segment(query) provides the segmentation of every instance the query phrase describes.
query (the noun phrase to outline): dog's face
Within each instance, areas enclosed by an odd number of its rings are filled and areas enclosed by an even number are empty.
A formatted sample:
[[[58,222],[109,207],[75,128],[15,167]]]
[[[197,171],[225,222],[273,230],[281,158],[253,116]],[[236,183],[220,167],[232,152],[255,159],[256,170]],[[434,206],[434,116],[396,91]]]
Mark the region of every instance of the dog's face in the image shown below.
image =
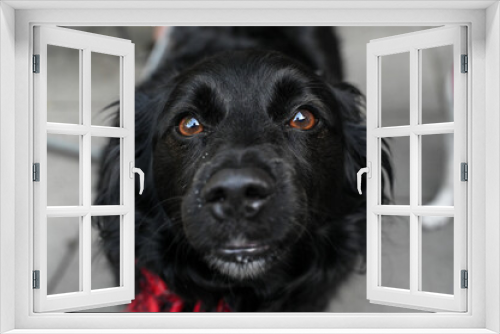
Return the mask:
[[[340,210],[332,199],[340,196],[344,173],[344,141],[342,121],[334,91],[321,78],[291,59],[276,53],[244,51],[225,54],[207,60],[178,75],[172,84],[168,100],[159,119],[154,152],[154,176],[158,194],[164,209],[178,230],[202,260],[219,273],[237,280],[258,278],[287,262],[287,255],[300,246],[300,240],[311,237],[312,230],[318,229],[323,217],[331,216]]]

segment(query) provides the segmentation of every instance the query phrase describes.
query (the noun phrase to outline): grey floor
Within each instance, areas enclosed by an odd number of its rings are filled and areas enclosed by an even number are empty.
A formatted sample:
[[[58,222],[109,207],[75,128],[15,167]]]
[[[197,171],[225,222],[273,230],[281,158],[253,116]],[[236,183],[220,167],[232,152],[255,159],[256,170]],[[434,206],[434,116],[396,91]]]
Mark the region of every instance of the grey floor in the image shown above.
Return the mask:
[[[78,220],[60,219],[49,219],[48,246],[49,293],[59,293],[78,290]],[[48,147],[48,199],[49,205],[71,205],[79,202],[78,183],[78,142],[67,136],[50,136]],[[78,114],[73,113],[78,96],[78,73],[74,71],[78,63],[78,54],[70,50],[58,49],[49,53],[48,66],[57,69],[49,81],[48,121],[73,122],[78,121]],[[448,223],[438,229],[424,230],[422,236],[423,290],[450,294],[453,270],[453,223]],[[409,288],[409,229],[407,217],[382,217],[382,265],[383,269],[382,282],[385,286]],[[346,71],[346,80],[366,92],[366,45],[370,40],[423,29],[403,27],[341,27],[336,30],[340,36]],[[397,125],[408,124],[409,103],[407,89],[407,59],[397,57],[383,63],[383,85],[387,92],[382,92],[383,106],[382,125]],[[449,119],[449,103],[446,92],[450,65],[445,62],[446,49],[441,53],[427,55],[423,77],[425,87],[424,96],[424,122],[439,122]],[[92,98],[93,124],[109,124],[109,115],[100,113],[100,109],[117,98],[117,78],[118,72],[116,58],[96,56],[92,64]],[[423,160],[422,203],[431,201],[445,181],[447,173],[446,157],[447,141],[443,136],[427,136],[422,153]],[[366,275],[360,271],[339,288],[339,293],[333,298],[328,311],[335,312],[412,312],[416,311],[373,304],[366,300]],[[136,79],[140,78],[153,44],[153,29],[149,27],[93,27],[77,29],[133,40],[136,47]],[[405,204],[409,200],[409,144],[406,138],[397,138],[391,142],[396,173],[395,194],[395,204]],[[105,258],[99,248],[98,234],[93,233],[92,256],[92,289],[114,286],[114,282]],[[93,143],[92,184],[96,184],[99,174],[97,162],[106,141],[95,139]],[[92,310],[110,312],[121,311],[121,306]]]

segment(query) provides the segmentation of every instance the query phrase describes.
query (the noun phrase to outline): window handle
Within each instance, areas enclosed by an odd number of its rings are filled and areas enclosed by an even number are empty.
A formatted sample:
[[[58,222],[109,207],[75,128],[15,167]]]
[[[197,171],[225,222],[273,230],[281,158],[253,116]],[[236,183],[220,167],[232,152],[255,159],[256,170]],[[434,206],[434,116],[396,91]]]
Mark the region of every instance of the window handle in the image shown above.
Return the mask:
[[[142,195],[144,188],[144,178],[145,176],[143,171],[139,168],[134,167],[133,161],[129,163],[130,177],[132,179],[134,179],[134,173],[135,173],[139,174],[140,182],[140,189],[139,194]]]
[[[361,195],[362,193],[361,187],[362,183],[362,179],[361,178],[364,173],[367,173],[367,178],[371,178],[371,162],[368,162],[368,166],[364,168],[361,168],[357,173],[357,189],[359,194]]]

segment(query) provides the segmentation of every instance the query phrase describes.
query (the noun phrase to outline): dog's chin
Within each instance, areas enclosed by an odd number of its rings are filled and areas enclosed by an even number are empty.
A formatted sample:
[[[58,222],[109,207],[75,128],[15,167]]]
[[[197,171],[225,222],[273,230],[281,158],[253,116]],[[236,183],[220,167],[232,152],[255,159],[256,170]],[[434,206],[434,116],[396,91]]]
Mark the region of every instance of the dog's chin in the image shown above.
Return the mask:
[[[215,254],[208,254],[205,258],[210,267],[222,274],[237,280],[254,279],[261,277],[270,269],[278,257],[277,253],[271,253],[255,257],[236,256],[233,258],[220,257]]]

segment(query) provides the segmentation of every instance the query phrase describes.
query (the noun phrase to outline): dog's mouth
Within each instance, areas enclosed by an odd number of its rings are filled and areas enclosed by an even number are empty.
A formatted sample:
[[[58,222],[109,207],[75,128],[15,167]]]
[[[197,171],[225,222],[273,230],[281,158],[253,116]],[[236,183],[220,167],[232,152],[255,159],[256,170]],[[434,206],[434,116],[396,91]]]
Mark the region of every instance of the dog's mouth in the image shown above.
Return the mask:
[[[247,262],[253,259],[261,257],[269,251],[270,247],[269,245],[250,244],[243,246],[228,246],[224,248],[220,248],[214,252],[219,258],[225,258],[232,261],[236,260],[236,262]]]
[[[181,215],[185,236],[197,254],[214,272],[236,280],[257,279],[262,278],[266,272],[274,271],[283,267],[280,262],[284,262],[291,245],[299,238],[305,228],[307,201],[306,194],[297,178],[293,164],[285,161],[275,152],[259,146],[222,152],[208,162],[203,163],[195,173],[193,180],[182,201]]]
[[[227,246],[215,250],[205,257],[206,259],[213,268],[226,275],[236,279],[256,278],[266,272],[273,262],[278,259],[278,251],[272,248],[270,245],[249,244],[242,246]]]

